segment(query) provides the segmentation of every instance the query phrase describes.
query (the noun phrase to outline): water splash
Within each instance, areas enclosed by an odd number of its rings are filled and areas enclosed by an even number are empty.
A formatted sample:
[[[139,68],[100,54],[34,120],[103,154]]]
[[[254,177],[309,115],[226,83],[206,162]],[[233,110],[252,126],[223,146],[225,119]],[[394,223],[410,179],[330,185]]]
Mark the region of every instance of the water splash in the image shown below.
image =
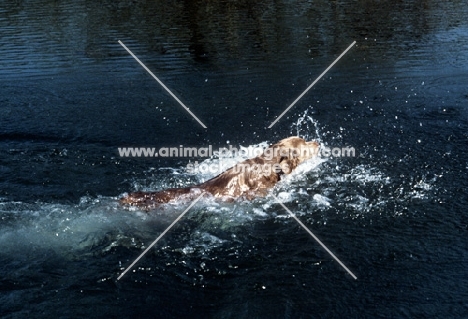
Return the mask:
[[[312,115],[308,114],[311,109],[306,109],[304,113],[298,118],[296,123],[291,124],[290,135],[295,135],[303,138],[308,141],[315,140],[321,144],[322,144],[322,138],[321,140],[322,135],[319,128],[318,121],[313,118]],[[294,134],[294,130],[296,131]]]

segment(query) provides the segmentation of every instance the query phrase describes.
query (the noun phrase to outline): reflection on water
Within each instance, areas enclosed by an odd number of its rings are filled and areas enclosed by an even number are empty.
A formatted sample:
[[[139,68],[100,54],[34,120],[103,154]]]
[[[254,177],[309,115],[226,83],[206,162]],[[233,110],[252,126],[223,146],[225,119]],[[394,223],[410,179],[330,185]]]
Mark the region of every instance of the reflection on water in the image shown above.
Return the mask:
[[[223,69],[227,68],[246,67],[286,60],[292,63],[304,63],[318,57],[337,54],[354,40],[358,41],[360,55],[368,59],[384,59],[396,61],[440,30],[449,33],[464,25],[465,3],[458,1],[441,3],[437,1],[389,2],[360,1],[352,3],[348,1],[315,2],[307,1],[154,1],[92,1],[64,2],[44,1],[20,1],[5,8],[0,13],[1,29],[2,75],[39,75],[58,73],[64,68],[80,66],[128,56],[116,44],[118,38],[130,45],[149,62],[161,69],[179,70],[191,60],[199,66],[206,65]]]

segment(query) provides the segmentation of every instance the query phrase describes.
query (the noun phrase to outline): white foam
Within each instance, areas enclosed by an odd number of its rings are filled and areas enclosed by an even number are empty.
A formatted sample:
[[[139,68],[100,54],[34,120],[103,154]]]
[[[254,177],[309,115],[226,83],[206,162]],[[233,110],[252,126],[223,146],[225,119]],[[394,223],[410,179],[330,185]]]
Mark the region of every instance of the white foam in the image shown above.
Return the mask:
[[[253,213],[261,217],[266,217],[269,215],[261,209],[259,208],[253,208]]]
[[[318,203],[319,205],[330,206],[331,206],[331,199],[328,198],[322,195],[318,194],[314,194],[313,197],[314,201]]]

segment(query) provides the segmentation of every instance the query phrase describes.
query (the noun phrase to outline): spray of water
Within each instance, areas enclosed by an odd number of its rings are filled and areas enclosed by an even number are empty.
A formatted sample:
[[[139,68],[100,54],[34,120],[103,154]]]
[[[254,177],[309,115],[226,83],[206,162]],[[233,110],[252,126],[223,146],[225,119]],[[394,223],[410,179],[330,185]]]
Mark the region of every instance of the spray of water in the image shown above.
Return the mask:
[[[311,109],[306,109],[302,115],[298,117],[297,121],[291,125],[290,135],[295,135],[305,139],[306,140],[314,140],[322,144],[321,135],[322,137],[318,123],[312,116],[308,114]]]

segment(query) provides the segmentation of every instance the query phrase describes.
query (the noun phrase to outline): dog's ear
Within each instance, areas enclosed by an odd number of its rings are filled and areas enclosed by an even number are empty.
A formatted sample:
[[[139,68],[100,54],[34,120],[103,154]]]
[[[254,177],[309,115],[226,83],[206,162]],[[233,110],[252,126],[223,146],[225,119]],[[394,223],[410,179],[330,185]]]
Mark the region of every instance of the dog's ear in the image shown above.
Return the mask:
[[[281,172],[277,173],[280,175],[285,174],[289,174],[292,170],[290,167],[289,162],[288,164],[289,159],[286,157],[284,156],[280,158],[279,163],[281,170]]]
[[[280,164],[282,171],[283,174],[290,174],[301,162],[298,157],[292,158],[283,157],[280,161],[279,165]]]

